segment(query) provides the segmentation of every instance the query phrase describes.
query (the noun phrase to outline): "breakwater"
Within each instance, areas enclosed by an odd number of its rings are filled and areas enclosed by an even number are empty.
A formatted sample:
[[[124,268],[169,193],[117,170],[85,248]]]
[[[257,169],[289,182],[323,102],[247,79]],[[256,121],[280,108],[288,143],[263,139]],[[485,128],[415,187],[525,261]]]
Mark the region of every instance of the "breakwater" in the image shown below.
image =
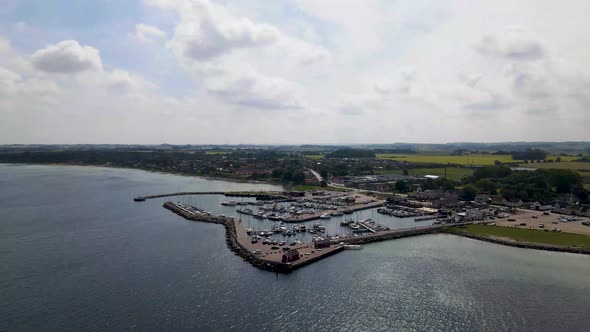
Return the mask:
[[[283,273],[290,272],[291,268],[286,264],[265,260],[258,257],[248,250],[238,241],[235,220],[231,218],[192,213],[179,205],[172,202],[165,202],[163,207],[189,220],[223,225],[226,231],[225,236],[226,243],[232,252],[241,257],[243,260],[260,269],[275,272],[279,272]]]
[[[211,191],[209,192],[179,192],[162,194],[141,196],[135,197],[133,200],[137,202],[144,201],[149,199],[169,197],[191,195],[223,195],[227,197],[253,197],[259,200],[286,200],[290,199],[289,192],[255,192],[251,191],[237,192],[231,192]]]

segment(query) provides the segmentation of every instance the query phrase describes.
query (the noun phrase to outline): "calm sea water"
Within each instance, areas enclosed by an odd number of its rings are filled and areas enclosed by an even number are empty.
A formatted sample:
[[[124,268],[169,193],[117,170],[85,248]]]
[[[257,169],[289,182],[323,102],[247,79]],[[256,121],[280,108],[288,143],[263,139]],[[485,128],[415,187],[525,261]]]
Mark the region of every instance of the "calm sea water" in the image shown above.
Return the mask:
[[[240,190],[281,189],[276,186],[215,181],[130,170],[82,167],[0,165],[0,330],[75,331],[142,330],[254,331],[258,330],[315,331],[393,331],[455,330],[474,331],[587,331],[590,323],[590,256],[511,248],[448,235],[431,235],[366,245],[362,251],[346,251],[287,275],[279,275],[257,270],[229,251],[224,241],[224,229],[220,226],[186,221],[162,208],[163,199],[137,203],[131,201],[134,195],[185,190]],[[218,206],[223,197],[201,197],[197,204],[212,211],[231,213]],[[404,221],[394,221],[392,225],[403,225]]]

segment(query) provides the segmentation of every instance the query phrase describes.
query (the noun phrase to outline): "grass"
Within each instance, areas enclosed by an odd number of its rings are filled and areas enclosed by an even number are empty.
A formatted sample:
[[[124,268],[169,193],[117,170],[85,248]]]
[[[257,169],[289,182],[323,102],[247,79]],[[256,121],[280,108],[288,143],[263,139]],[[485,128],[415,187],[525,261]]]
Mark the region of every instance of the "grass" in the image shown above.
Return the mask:
[[[547,163],[521,164],[522,167],[538,168],[547,169],[566,169],[571,170],[578,171],[582,177],[590,178],[590,162],[563,162],[557,163],[553,163]]]
[[[569,247],[582,247],[590,250],[590,236],[579,234],[566,233],[514,228],[493,226],[477,225],[470,225],[463,228],[457,228],[453,229],[453,232],[460,233],[465,233],[482,236],[502,238],[508,238],[516,241],[542,244],[555,245]]]
[[[323,159],[324,157],[324,155],[320,154],[318,155],[304,155],[305,158],[312,159]]]
[[[546,158],[547,159],[551,159],[556,160],[557,158],[561,158],[561,161],[564,162],[564,161],[567,162],[578,159],[580,159],[580,157],[576,156],[563,156],[555,155],[551,155]]]
[[[230,152],[220,151],[206,151],[205,154],[208,155],[218,155],[227,154]]]
[[[377,159],[388,159],[412,162],[417,163],[459,164],[462,165],[493,165],[496,160],[497,160],[503,163],[519,162],[512,159],[511,155],[471,155],[459,156],[443,155],[401,154],[377,154]]]
[[[465,168],[451,167],[447,167],[446,174],[448,179],[456,181],[460,181],[462,178],[472,175],[474,171],[473,169]],[[413,176],[437,175],[444,178],[445,172],[445,167],[439,168],[428,168],[408,169],[408,175]],[[379,171],[376,173],[385,175],[392,174],[403,174],[403,170],[399,169],[393,170],[385,170]]]

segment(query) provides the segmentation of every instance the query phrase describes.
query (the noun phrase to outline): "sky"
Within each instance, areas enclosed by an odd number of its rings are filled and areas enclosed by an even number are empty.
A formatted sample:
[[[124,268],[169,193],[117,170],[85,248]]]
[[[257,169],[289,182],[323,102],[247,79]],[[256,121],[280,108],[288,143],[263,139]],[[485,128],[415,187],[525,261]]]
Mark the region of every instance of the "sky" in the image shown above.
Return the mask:
[[[339,144],[413,142],[417,143],[590,140],[590,27],[590,1],[520,0],[261,0],[83,0],[4,0],[0,10],[0,144],[162,144]]]

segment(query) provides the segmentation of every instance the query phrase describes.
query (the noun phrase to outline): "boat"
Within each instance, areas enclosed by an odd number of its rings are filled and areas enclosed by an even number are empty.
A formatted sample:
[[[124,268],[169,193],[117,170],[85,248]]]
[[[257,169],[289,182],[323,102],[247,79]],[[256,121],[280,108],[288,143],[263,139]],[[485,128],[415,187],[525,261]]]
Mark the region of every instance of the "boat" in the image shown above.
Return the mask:
[[[345,221],[340,222],[340,225],[343,226],[347,226],[351,224],[352,223],[354,223],[354,220],[350,219],[346,219]]]
[[[361,250],[362,248],[362,246],[360,245],[352,245],[348,244],[350,245],[343,245],[344,249],[347,250]]]
[[[243,214],[249,215],[253,215],[253,211],[251,209],[247,208],[245,209],[237,209],[236,212]]]
[[[326,214],[322,214],[320,217],[320,219],[330,219],[331,217],[331,215],[324,213]]]
[[[282,219],[281,217],[275,214],[272,214],[268,216],[269,221],[270,220],[277,221],[281,221]]]
[[[343,213],[346,214],[351,214],[355,211],[349,210],[344,210]]]
[[[344,214],[344,212],[340,211],[336,211],[338,212],[334,212],[331,214],[334,218],[335,217],[343,216]]]
[[[236,201],[231,201],[227,202],[222,202],[221,205],[226,206],[234,206],[238,205],[238,202]]]
[[[253,229],[251,228],[247,228],[246,231],[246,232],[249,236],[253,231]]]

